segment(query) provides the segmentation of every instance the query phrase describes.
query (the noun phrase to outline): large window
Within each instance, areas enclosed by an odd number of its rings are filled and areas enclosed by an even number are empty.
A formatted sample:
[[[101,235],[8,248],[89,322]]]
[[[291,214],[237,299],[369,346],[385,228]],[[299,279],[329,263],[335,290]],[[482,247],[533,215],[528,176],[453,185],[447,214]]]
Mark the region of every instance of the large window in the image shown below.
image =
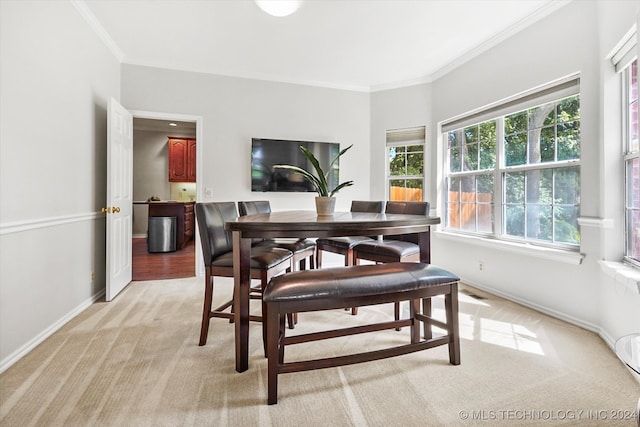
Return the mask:
[[[626,186],[626,258],[635,263],[640,263],[640,153],[638,111],[638,73],[637,69],[638,63],[637,59],[623,70],[623,95],[624,127],[623,132],[625,144]]]
[[[580,106],[577,80],[559,87],[554,87],[492,108],[444,126],[446,146],[446,226],[448,230],[554,246],[577,247],[581,240],[577,222],[580,204]],[[464,126],[456,127],[461,121]]]
[[[424,175],[424,159],[425,127],[388,131],[386,135],[386,145],[388,164],[388,201],[423,201]]]

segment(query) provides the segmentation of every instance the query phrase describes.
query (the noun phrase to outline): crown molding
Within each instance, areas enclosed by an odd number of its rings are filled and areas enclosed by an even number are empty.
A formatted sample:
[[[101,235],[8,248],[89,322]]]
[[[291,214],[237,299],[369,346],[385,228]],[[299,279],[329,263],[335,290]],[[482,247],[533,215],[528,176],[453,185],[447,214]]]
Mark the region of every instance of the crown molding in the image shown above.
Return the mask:
[[[216,75],[224,77],[240,78],[247,79],[341,90],[370,93],[418,85],[431,83],[440,78],[511,37],[536,22],[572,2],[574,0],[554,0],[541,7],[529,15],[488,40],[469,50],[461,56],[430,74],[400,81],[376,84],[370,86],[343,84],[312,80],[284,78],[258,73],[242,73],[225,70],[198,70],[185,68],[175,64],[165,63],[155,63],[143,61],[126,61],[123,52],[100,23],[83,0],[69,0],[120,63],[156,68]]]
[[[71,3],[93,30],[100,39],[112,53],[119,63],[123,63],[125,56],[123,52],[100,23],[83,0],[70,0]]]
[[[500,33],[474,47],[462,55],[432,73],[428,75],[412,79],[371,86],[370,91],[374,92],[405,87],[434,82],[459,67],[511,37],[540,20],[570,3],[573,0],[558,0],[549,2],[518,22],[509,27]]]

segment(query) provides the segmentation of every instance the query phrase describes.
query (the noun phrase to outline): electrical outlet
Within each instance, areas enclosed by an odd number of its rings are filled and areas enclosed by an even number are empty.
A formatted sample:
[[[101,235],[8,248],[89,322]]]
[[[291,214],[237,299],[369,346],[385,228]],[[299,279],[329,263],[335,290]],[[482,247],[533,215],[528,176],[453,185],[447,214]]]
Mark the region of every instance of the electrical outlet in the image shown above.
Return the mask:
[[[484,264],[481,260],[478,265],[479,267],[479,271],[483,271],[484,269]]]
[[[95,274],[93,270],[91,273],[91,281],[93,282],[95,279]]]

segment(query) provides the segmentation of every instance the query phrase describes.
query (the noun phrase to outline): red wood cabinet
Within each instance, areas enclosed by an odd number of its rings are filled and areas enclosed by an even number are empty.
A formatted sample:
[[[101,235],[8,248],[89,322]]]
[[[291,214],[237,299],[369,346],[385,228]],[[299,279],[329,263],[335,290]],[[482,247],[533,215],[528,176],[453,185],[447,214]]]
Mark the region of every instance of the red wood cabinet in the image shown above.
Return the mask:
[[[196,140],[184,138],[169,138],[168,144],[169,150],[169,182],[196,182]]]

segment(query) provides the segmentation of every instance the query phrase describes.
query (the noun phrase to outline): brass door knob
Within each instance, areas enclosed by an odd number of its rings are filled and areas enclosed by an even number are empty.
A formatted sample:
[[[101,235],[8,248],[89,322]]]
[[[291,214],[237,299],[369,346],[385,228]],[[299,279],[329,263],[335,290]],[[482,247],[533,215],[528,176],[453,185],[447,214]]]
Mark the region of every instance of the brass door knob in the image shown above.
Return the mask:
[[[113,213],[118,213],[120,212],[120,208],[118,207],[113,207],[112,210]]]
[[[101,208],[101,212],[104,213],[111,213],[111,209],[110,207],[104,208],[105,207]]]

